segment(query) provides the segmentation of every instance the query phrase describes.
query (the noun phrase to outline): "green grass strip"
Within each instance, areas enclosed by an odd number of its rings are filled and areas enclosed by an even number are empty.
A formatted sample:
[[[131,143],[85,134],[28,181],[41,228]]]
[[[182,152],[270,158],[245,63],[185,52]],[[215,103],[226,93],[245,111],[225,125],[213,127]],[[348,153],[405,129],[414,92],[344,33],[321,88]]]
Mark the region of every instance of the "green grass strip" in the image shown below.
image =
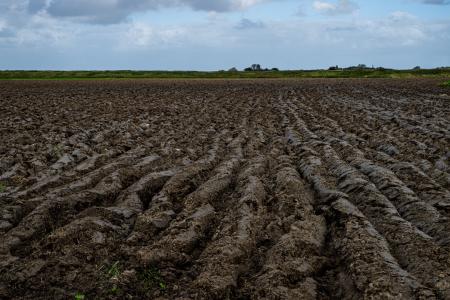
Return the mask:
[[[450,68],[442,68],[438,69],[402,70],[382,69],[362,69],[340,70],[299,70],[277,71],[239,71],[235,72],[221,71],[212,72],[190,71],[130,71],[126,70],[108,71],[0,71],[0,80],[77,80],[100,79],[169,79],[173,78],[182,79],[231,79],[274,78],[405,78],[428,77],[450,77]]]

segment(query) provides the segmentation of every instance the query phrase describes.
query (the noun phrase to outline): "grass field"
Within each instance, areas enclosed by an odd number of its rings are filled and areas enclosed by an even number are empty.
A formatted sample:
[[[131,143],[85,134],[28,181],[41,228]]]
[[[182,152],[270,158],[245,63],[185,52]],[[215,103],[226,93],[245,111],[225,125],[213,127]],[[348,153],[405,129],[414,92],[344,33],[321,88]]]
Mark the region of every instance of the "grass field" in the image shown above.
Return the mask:
[[[0,71],[0,80],[33,79],[62,79],[66,80],[79,79],[104,79],[127,78],[228,78],[324,78],[401,78],[424,77],[450,77],[450,68],[444,69],[397,70],[387,69],[366,69],[344,70],[328,71],[330,70],[298,70],[276,71],[258,71],[260,72],[244,71],[231,72],[223,71],[208,72],[194,71],[131,71],[127,70],[107,71]]]

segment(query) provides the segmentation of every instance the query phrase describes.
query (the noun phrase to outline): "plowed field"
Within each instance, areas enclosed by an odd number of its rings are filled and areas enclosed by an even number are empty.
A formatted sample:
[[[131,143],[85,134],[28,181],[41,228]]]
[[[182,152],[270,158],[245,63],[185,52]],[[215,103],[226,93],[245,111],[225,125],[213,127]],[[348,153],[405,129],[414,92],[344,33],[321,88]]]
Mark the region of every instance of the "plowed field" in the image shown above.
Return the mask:
[[[315,80],[213,80],[175,81],[167,80],[0,82],[0,298],[14,299],[284,299],[450,299],[450,101],[449,92],[433,79],[391,80],[377,79]]]

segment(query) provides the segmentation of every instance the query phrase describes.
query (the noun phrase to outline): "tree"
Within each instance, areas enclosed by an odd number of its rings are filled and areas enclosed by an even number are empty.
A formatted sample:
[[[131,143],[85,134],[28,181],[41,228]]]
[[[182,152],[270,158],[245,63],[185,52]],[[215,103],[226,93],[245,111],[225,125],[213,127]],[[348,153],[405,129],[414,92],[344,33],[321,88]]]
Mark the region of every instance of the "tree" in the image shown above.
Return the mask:
[[[261,71],[261,67],[260,64],[252,64],[251,69],[254,71]]]
[[[233,67],[229,69],[228,72],[238,72],[237,68]]]
[[[412,69],[414,70],[419,70],[422,68],[419,66],[417,66]]]

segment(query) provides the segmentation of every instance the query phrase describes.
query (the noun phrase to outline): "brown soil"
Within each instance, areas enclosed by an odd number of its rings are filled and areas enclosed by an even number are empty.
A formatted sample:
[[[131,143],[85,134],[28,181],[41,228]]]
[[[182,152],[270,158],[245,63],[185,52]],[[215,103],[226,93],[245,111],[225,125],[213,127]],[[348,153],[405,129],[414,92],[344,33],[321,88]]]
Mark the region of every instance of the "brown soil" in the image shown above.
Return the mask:
[[[314,80],[241,80],[156,81],[147,80],[63,82],[0,82],[0,298],[13,299],[87,299],[450,299],[450,95],[432,79],[396,80],[318,79]]]

